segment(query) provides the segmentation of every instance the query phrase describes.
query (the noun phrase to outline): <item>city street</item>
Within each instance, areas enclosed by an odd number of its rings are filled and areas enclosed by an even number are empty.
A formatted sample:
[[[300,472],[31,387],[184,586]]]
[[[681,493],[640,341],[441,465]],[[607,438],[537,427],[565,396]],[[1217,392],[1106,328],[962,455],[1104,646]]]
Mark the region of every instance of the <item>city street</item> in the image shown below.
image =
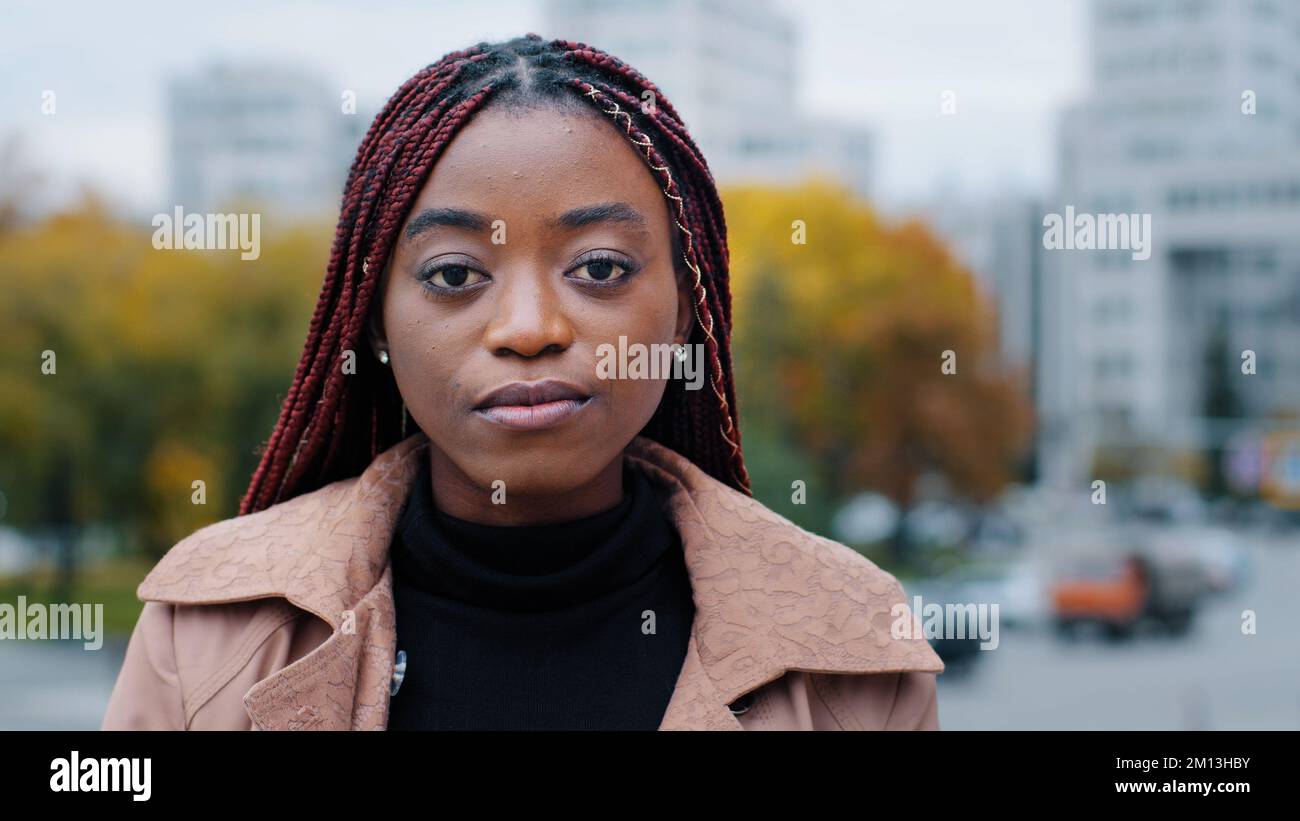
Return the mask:
[[[1296,593],[1300,578],[1300,536],[1249,539],[1255,572],[1247,588],[1210,601],[1200,612],[1189,636],[1140,635],[1127,642],[1110,642],[1092,636],[1064,642],[1043,629],[1020,633],[1002,629],[1000,647],[982,655],[967,678],[941,676],[939,695],[940,721],[942,729],[1132,729],[1155,730],[1194,729],[1300,729],[1300,641],[1297,637]],[[1255,610],[1257,635],[1243,635],[1241,613],[1247,608]]]
[[[126,637],[107,637],[99,650],[87,651],[80,640],[54,641],[14,640],[0,642],[0,730],[73,730],[98,729],[125,651]]]

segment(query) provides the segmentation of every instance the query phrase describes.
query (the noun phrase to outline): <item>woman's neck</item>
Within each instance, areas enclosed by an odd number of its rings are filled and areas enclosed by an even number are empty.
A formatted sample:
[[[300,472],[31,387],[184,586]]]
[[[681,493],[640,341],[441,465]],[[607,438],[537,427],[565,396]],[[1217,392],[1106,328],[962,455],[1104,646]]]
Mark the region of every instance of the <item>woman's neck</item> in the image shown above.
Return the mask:
[[[622,454],[580,487],[558,492],[528,492],[528,488],[513,488],[503,481],[485,487],[477,483],[432,445],[429,449],[430,475],[435,506],[447,515],[478,524],[509,526],[543,524],[568,521],[594,515],[611,509],[619,504],[624,495]]]

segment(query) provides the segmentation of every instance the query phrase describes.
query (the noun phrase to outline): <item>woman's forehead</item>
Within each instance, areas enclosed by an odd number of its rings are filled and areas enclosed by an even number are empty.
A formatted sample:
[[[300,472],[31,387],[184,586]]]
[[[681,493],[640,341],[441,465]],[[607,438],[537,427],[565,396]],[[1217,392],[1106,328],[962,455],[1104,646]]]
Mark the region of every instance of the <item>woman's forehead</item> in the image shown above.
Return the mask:
[[[548,107],[517,110],[489,107],[476,115],[453,139],[435,165],[416,202],[413,214],[430,207],[455,207],[490,213],[553,221],[578,208],[613,202],[626,203],[653,222],[667,220],[668,208],[660,183],[625,135],[599,112]]]

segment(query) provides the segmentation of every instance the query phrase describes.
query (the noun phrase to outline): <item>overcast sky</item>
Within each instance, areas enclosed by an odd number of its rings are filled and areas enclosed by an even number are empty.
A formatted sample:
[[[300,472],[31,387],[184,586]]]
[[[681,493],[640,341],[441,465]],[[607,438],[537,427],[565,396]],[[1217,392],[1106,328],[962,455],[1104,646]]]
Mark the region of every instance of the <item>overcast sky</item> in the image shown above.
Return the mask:
[[[357,90],[362,106],[377,106],[411,73],[452,49],[535,30],[545,34],[540,0],[413,2],[228,1],[195,11],[171,0],[145,0],[128,4],[6,1],[0,17],[0,134],[24,133],[32,161],[48,175],[53,191],[68,190],[77,179],[89,179],[136,208],[152,212],[167,190],[162,105],[165,78],[219,58],[270,58],[316,67],[331,84]],[[879,140],[876,168],[880,197],[887,202],[925,198],[941,188],[973,194],[1045,190],[1053,180],[1056,120],[1062,106],[1082,95],[1086,86],[1084,0],[777,0],[800,31],[799,88],[806,109],[867,124]],[[39,113],[44,89],[57,91],[57,116]],[[942,117],[939,104],[944,90],[956,92],[957,114]]]

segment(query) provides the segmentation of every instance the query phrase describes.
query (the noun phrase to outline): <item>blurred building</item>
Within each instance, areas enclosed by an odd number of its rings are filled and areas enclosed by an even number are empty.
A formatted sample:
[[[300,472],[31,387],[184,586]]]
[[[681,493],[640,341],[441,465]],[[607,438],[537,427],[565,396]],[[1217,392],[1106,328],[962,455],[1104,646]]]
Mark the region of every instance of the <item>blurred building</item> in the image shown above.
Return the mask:
[[[1034,405],[1044,350],[1051,341],[1042,324],[1042,298],[1047,254],[1042,243],[1042,198],[1014,192],[974,197],[943,187],[924,205],[902,209],[898,215],[919,218],[940,238],[956,259],[973,274],[981,291],[996,312],[999,364],[1023,376]],[[1024,481],[1038,480],[1039,458],[1033,453],[1026,456]]]
[[[756,182],[786,184],[819,174],[832,178],[865,197],[870,191],[872,154],[871,134],[858,126],[800,112],[795,98],[797,37],[792,23],[767,0],[665,0],[653,3],[630,3],[619,0],[546,0],[544,35],[582,41],[615,55],[646,75],[663,90],[685,121],[719,183]]]
[[[942,239],[957,259],[975,275],[981,289],[997,309],[1000,356],[1004,364],[1033,369],[1041,346],[1037,295],[1040,287],[1043,254],[1041,219],[1043,208],[1041,200],[1027,195],[1007,194],[991,197],[969,198],[954,192],[944,192],[916,212]]]
[[[371,118],[365,113],[344,113],[344,92],[309,71],[283,65],[241,64],[216,64],[172,81],[167,91],[172,202],[195,212],[217,212],[236,202],[252,202],[261,207],[296,215],[337,212],[348,169]]]
[[[1144,444],[1175,450],[1201,451],[1220,445],[1230,429],[1208,418],[1212,392],[1230,393],[1240,413],[1266,425],[1265,417],[1300,409],[1300,4],[1275,0],[1093,0],[1090,17],[1092,93],[1062,121],[1060,186],[1043,211],[1151,214],[1151,258],[1135,260],[1129,250],[1048,251],[1040,299],[1044,336],[1038,387],[1044,473],[1072,483],[1084,478],[1096,447]],[[1257,374],[1241,375],[1241,353],[1248,348],[1257,354]]]

